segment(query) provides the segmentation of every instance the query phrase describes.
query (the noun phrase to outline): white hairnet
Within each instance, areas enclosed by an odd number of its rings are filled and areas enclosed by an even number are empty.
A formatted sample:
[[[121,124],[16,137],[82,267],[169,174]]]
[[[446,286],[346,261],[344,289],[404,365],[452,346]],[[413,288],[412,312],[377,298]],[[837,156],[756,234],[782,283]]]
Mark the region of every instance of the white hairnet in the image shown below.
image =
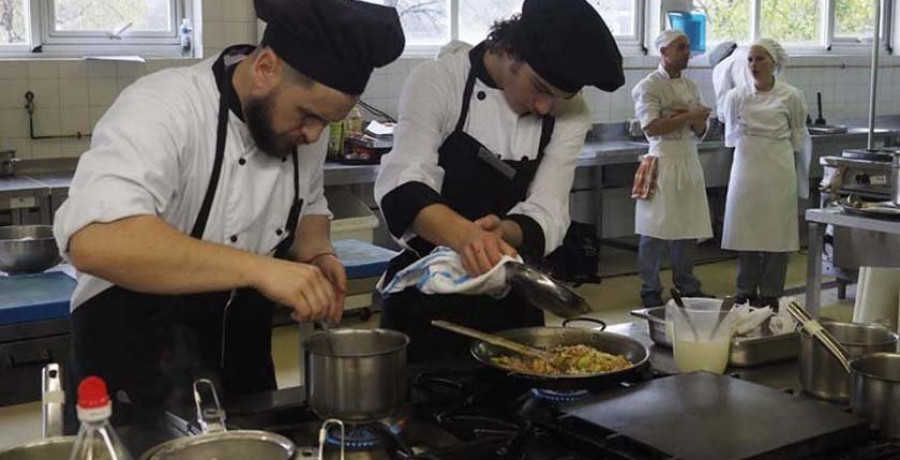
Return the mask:
[[[655,39],[654,43],[656,50],[660,50],[662,48],[667,46],[680,37],[686,37],[685,33],[678,29],[669,29],[661,32]]]
[[[775,73],[779,73],[786,65],[788,58],[787,52],[784,49],[777,41],[769,38],[760,38],[754,42],[751,46],[760,46],[765,49],[772,59],[775,65]]]

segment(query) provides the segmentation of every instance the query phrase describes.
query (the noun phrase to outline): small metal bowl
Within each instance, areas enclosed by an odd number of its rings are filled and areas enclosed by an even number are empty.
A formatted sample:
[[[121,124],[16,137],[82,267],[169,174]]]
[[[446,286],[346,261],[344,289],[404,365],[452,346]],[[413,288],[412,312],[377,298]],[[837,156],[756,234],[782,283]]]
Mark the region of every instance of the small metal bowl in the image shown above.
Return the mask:
[[[9,274],[36,273],[41,272],[60,263],[61,259],[51,226],[45,225],[25,225],[23,226],[10,226],[0,227],[0,270]]]

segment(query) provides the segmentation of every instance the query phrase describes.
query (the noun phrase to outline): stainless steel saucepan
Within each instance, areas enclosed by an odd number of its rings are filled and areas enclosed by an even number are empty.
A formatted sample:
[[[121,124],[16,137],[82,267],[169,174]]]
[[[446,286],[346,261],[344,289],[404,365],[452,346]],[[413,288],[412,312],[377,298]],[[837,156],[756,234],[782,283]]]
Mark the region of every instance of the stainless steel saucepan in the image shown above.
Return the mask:
[[[400,332],[383,329],[366,330],[358,329],[332,329],[326,333],[317,333],[304,342],[305,356],[305,378],[308,404],[315,413],[324,419],[338,419],[348,422],[364,422],[377,420],[391,415],[402,403],[406,394],[406,349],[410,339]]]
[[[263,431],[249,430],[241,430],[227,431],[225,424],[225,414],[220,405],[213,383],[205,378],[194,382],[194,393],[198,422],[204,433],[200,435],[180,438],[165,442],[150,449],[140,458],[144,460],[177,460],[200,459],[235,460],[258,459],[285,460],[293,458],[296,449],[294,443],[284,436]],[[205,390],[211,394],[211,400],[200,395]]]
[[[42,412],[43,438],[34,441],[30,441],[0,450],[0,460],[56,460],[69,458],[75,441],[75,436],[63,436],[63,408],[64,396],[62,388],[60,366],[56,363],[50,363],[43,368],[42,379]],[[95,460],[111,460],[98,445],[95,454]]]
[[[804,391],[820,399],[844,403],[849,402],[852,388],[852,378],[826,348],[817,340],[806,332],[801,332],[800,380]],[[821,324],[846,350],[850,359],[880,352],[895,352],[899,336],[881,325],[875,325],[822,321]]]
[[[810,335],[823,344],[828,352],[832,354],[851,377],[850,401],[853,413],[869,420],[871,428],[878,431],[883,436],[894,439],[900,439],[900,353],[874,353],[851,359],[846,349],[824,328],[796,303],[791,303],[788,310]]]

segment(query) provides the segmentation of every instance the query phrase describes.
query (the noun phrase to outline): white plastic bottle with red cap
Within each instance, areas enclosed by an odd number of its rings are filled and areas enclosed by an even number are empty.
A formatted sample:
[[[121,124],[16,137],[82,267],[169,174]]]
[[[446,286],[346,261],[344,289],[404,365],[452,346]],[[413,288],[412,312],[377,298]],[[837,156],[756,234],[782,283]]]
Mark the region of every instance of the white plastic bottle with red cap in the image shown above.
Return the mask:
[[[108,395],[106,384],[99,376],[89,376],[82,380],[78,387],[77,415],[81,425],[69,460],[94,460],[98,459],[119,460],[132,460],[131,456],[117,435],[109,421],[112,414],[112,405]]]

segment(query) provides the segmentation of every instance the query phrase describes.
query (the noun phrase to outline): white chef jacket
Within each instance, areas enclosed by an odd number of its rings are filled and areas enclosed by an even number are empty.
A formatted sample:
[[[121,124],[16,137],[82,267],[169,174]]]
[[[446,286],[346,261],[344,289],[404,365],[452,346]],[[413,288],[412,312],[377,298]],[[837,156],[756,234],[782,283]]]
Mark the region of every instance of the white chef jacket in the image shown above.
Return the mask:
[[[716,112],[719,119],[724,122],[725,118],[724,108],[725,106],[725,99],[729,91],[736,87],[747,87],[752,85],[752,78],[749,71],[748,54],[747,48],[738,48],[731,55],[720,62],[714,67],[712,78],[716,100]]]
[[[185,234],[190,234],[201,207],[213,169],[220,95],[212,69],[215,57],[189,67],[164,70],[142,78],[124,90],[94,128],[90,148],[80,159],[67,199],[55,215],[54,233],[63,257],[68,259],[68,244],[73,234],[91,223],[106,223],[137,215],[156,215]],[[294,165],[290,157],[283,161],[258,150],[246,126],[235,114],[230,112],[222,169],[203,239],[258,254],[273,254],[275,246],[287,236],[286,222],[294,195]],[[300,184],[299,198],[304,201],[302,215],[330,215],[323,188],[323,165],[327,147],[327,136],[322,136],[318,143],[298,147],[298,161]],[[72,298],[72,309],[113,285],[109,282],[85,273],[78,273],[78,282]]]
[[[635,229],[637,234],[667,240],[712,238],[712,231],[704,176],[697,150],[697,142],[699,138],[689,124],[681,129],[665,135],[647,136],[650,145],[648,154],[659,158],[658,163],[657,190],[651,198],[636,200]],[[639,82],[632,91],[636,116],[644,129],[655,120],[669,117],[676,109],[685,109],[703,103],[700,92],[693,80],[686,77],[672,78],[661,64],[658,69]]]
[[[453,131],[460,115],[465,84],[471,66],[467,46],[457,46],[449,53],[434,61],[424,63],[415,68],[406,80],[399,103],[399,119],[394,134],[394,144],[391,152],[382,157],[380,170],[375,186],[375,196],[379,203],[391,191],[408,182],[420,182],[440,193],[445,172],[438,164],[438,148]],[[508,214],[521,214],[531,218],[542,228],[545,244],[545,256],[561,245],[569,224],[569,196],[577,159],[583,148],[586,135],[590,127],[589,110],[580,94],[568,100],[557,100],[552,114],[556,120],[553,134],[525,199],[510,210]],[[495,89],[476,78],[464,131],[504,160],[533,159],[537,157],[543,118],[536,115],[518,115],[510,109],[500,89]],[[404,244],[416,235],[408,230],[398,242]]]
[[[743,251],[788,252],[799,250],[798,199],[796,153],[803,151],[808,142],[808,134],[805,122],[808,111],[806,101],[801,91],[777,79],[774,87],[767,92],[759,91],[753,86],[736,88],[729,92],[725,102],[725,142],[727,147],[735,147],[734,161],[732,166],[727,197],[722,248]]]

